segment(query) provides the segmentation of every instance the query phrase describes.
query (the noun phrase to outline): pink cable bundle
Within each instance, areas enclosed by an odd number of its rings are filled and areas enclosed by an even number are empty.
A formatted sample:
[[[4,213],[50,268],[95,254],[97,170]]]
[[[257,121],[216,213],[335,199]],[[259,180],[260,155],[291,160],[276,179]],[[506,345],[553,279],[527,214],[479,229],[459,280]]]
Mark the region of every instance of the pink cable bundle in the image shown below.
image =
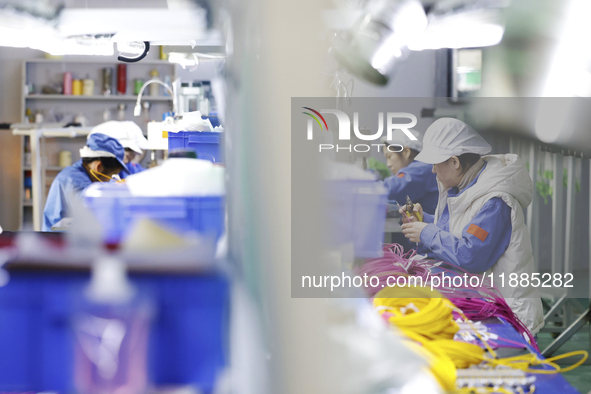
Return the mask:
[[[516,329],[521,335],[525,334],[529,339],[530,344],[539,352],[540,351],[533,335],[515,314],[497,288],[486,279],[481,287],[475,288],[459,288],[449,289],[439,288],[440,292],[448,297],[453,304],[461,310],[470,320],[477,321],[492,317],[499,317],[504,319]],[[482,279],[482,276],[469,273],[463,269],[450,263],[445,263],[450,266],[468,275],[468,277],[475,276]],[[455,271],[440,267],[441,269],[450,273],[457,274]]]
[[[363,265],[355,269],[355,274],[361,276],[365,275],[369,277],[374,276],[379,278],[379,282],[376,287],[370,285],[365,289],[371,298],[381,289],[388,286],[392,286],[393,280],[388,278],[395,276],[411,276],[423,278],[424,286],[431,286],[430,278],[444,273],[455,275],[460,271],[469,277],[474,276],[482,279],[482,275],[476,275],[469,273],[463,269],[452,264],[446,263],[457,271],[452,270],[442,267],[437,267],[443,271],[438,274],[431,274],[430,269],[433,265],[433,261],[413,260],[416,253],[414,249],[405,254],[401,245],[395,244],[384,244],[383,250],[384,256],[380,258],[367,260]],[[441,286],[435,288],[444,295],[471,320],[478,321],[493,317],[501,317],[513,326],[519,333],[527,335],[533,347],[539,351],[536,341],[531,333],[524,324],[520,321],[501,295],[496,287],[492,286],[488,280],[483,280],[482,285],[476,288],[472,287],[459,287],[449,288]]]
[[[540,350],[533,335],[527,328],[518,318],[503,298],[496,297],[493,299],[469,298],[454,298],[449,300],[464,313],[470,320],[477,321],[483,320],[492,317],[499,317],[504,319],[516,329],[521,335],[525,334],[529,339],[530,344],[539,352]]]
[[[366,260],[364,264],[354,270],[355,275],[371,277],[372,276],[379,277],[379,282],[377,286],[369,286],[365,289],[371,298],[381,289],[388,286],[388,277],[398,275],[408,275],[420,277],[426,282],[428,278],[430,264],[426,264],[411,260],[416,254],[416,250],[411,250],[405,254],[402,246],[398,244],[384,244],[383,250],[384,256],[380,258]]]

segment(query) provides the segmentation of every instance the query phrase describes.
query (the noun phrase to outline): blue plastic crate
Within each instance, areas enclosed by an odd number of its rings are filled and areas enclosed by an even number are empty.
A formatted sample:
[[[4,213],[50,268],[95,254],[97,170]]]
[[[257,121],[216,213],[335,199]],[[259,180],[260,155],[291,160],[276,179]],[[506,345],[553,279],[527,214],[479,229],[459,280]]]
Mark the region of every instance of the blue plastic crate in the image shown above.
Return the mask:
[[[0,392],[38,392],[42,391],[73,392],[74,337],[71,322],[76,306],[89,279],[89,274],[62,272],[18,272],[11,272],[10,282],[0,290]],[[196,386],[205,393],[211,393],[216,379],[227,363],[228,341],[229,286],[225,278],[217,274],[191,276],[131,274],[132,283],[141,291],[150,294],[156,306],[156,313],[152,322],[148,354],[149,381],[158,386],[184,385],[188,384]]]
[[[221,151],[221,145],[222,133],[218,132],[192,131],[181,131],[177,133],[169,132],[168,135],[168,147],[169,151],[175,149],[192,149],[196,151],[199,159],[208,160],[217,163],[222,162]]]
[[[211,112],[209,116],[202,116],[203,119],[209,119],[213,127],[217,127],[221,125],[219,118],[217,115],[217,114],[212,113]]]
[[[118,243],[124,238],[135,222],[143,218],[151,219],[163,226],[178,233],[196,232],[201,235],[211,237],[217,241],[224,231],[225,200],[223,196],[185,197],[136,197],[131,195],[126,186],[115,184],[102,184],[96,189],[100,191],[100,196],[96,197],[86,196],[86,204],[92,210],[103,229],[103,240],[108,243]]]

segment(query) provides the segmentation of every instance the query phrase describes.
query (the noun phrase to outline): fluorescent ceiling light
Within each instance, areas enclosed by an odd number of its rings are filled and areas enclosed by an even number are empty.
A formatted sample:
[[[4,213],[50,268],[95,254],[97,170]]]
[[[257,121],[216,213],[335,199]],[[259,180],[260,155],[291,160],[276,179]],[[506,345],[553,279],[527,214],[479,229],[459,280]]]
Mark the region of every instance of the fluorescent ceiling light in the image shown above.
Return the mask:
[[[71,38],[65,39],[56,35],[54,31],[42,29],[28,29],[22,30],[0,26],[0,46],[26,48],[37,49],[55,56],[64,55],[100,55],[109,56],[114,54],[113,44],[106,39],[101,40],[86,38]]]
[[[416,37],[422,34],[427,26],[427,19],[422,4],[417,0],[405,0],[401,2],[391,1],[373,0],[366,5],[366,12],[364,16],[350,32],[350,39],[335,48],[335,55],[342,65],[365,80],[380,85],[388,84],[389,76],[408,51],[407,45]]]
[[[197,8],[189,10],[147,9],[133,9],[65,9],[60,16],[59,31],[61,35],[66,36],[93,34],[114,34],[112,40],[116,42],[147,41],[152,41],[163,38],[168,39],[185,40],[196,39],[203,35],[207,30],[206,14],[205,10]]]
[[[535,134],[542,142],[549,143],[556,143],[561,137],[569,136],[572,130],[572,120],[576,118],[573,114],[573,104],[572,100],[564,99],[542,99],[540,102],[535,122]]]
[[[397,66],[406,56],[409,50],[437,49],[442,48],[475,48],[496,45],[501,41],[504,33],[504,25],[502,19],[502,11],[508,4],[508,0],[453,0],[436,2],[427,16],[420,1],[406,0],[369,0],[364,7],[362,18],[342,36],[344,43],[335,45],[334,53],[341,64],[359,77],[378,85],[385,85]],[[327,14],[324,19],[332,26],[336,24],[337,14]],[[342,18],[341,26],[350,25],[350,18]],[[357,10],[344,11],[344,15],[353,15]]]
[[[169,43],[184,45],[223,45],[223,40],[219,32],[207,30],[206,10],[195,7],[186,9],[187,2],[178,2],[184,7],[172,9],[133,9],[129,8],[97,9],[64,9],[55,20],[48,20],[10,9],[0,9],[0,46],[25,47],[36,49],[55,55],[101,55],[110,56],[114,54],[114,43],[126,46],[125,53],[136,53],[138,48],[131,48],[129,43],[146,41],[154,45],[165,45]]]
[[[560,97],[589,96],[590,92],[581,91],[581,84],[588,80],[588,70],[591,65],[591,54],[586,48],[588,44],[588,39],[591,29],[588,19],[591,12],[591,3],[587,0],[571,0],[565,3],[565,13],[562,28],[558,37],[557,44],[541,94],[542,97]]]
[[[429,23],[428,27],[424,33],[409,43],[409,49],[417,51],[428,49],[455,48],[476,48],[492,46],[496,45],[501,42],[505,30],[503,25],[489,18],[483,17],[482,13],[487,13],[492,10],[483,10],[476,12],[470,12],[452,16],[439,18],[433,18]]]
[[[565,3],[565,13],[554,54],[549,69],[547,78],[543,86],[541,97],[562,97],[564,99],[551,100],[541,100],[538,110],[535,126],[536,136],[542,141],[548,143],[558,143],[567,140],[573,131],[572,127],[574,106],[574,101],[563,97],[587,96],[591,96],[591,74],[587,71],[591,63],[591,55],[585,50],[591,29],[587,19],[591,10],[591,3],[587,0],[571,0]]]

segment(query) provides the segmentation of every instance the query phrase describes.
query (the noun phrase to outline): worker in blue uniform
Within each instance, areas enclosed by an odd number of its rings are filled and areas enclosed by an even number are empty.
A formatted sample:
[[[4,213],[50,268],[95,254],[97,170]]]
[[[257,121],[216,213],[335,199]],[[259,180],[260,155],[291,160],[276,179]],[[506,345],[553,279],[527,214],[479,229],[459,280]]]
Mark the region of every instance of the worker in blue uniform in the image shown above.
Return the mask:
[[[430,213],[434,213],[437,205],[438,197],[439,193],[437,185],[436,176],[432,171],[432,166],[415,160],[416,156],[420,153],[423,147],[422,141],[422,134],[415,130],[410,130],[418,140],[411,140],[402,134],[391,140],[383,139],[384,147],[384,154],[387,160],[387,165],[393,175],[384,180],[384,184],[388,190],[388,200],[394,200],[403,205],[408,195],[413,202],[420,203],[424,211]]]
[[[434,216],[424,212],[420,204],[416,204],[413,209],[418,215],[411,216],[409,222],[402,225],[404,236],[414,243],[420,243],[419,252],[426,251],[429,257],[450,263],[470,273],[486,275],[490,274],[497,278],[503,275],[532,276],[535,268],[529,232],[524,220],[523,210],[532,202],[533,184],[525,166],[518,156],[513,154],[485,155],[493,149],[479,134],[462,121],[451,118],[437,119],[427,130],[423,140],[424,148],[415,159],[432,165],[432,171],[436,174],[440,193]],[[498,290],[518,317],[534,335],[544,325],[541,298],[534,287],[521,287],[501,286]],[[406,205],[400,211],[406,210]]]
[[[50,231],[53,226],[67,216],[71,207],[71,199],[80,197],[84,189],[94,182],[112,182],[112,176],[127,170],[124,160],[124,149],[117,140],[101,133],[95,133],[88,137],[86,146],[80,149],[81,160],[68,167],[64,168],[55,178],[50,188],[45,207],[42,227],[42,231]]]
[[[128,174],[124,172],[119,176],[123,179],[124,179],[129,175],[134,175],[132,174],[138,173],[145,170],[140,164],[130,160],[127,164],[128,170],[129,170]],[[126,152],[127,154],[127,150],[126,148]],[[135,158],[135,154],[134,152],[134,156]]]
[[[144,169],[137,161],[137,157],[143,157],[144,152],[141,149],[147,149],[149,145],[147,140],[144,136],[142,131],[138,125],[131,121],[107,121],[94,127],[89,136],[98,133],[107,135],[118,140],[125,150],[124,163],[126,164],[128,171],[122,171],[119,175],[122,180],[129,175],[143,171]]]

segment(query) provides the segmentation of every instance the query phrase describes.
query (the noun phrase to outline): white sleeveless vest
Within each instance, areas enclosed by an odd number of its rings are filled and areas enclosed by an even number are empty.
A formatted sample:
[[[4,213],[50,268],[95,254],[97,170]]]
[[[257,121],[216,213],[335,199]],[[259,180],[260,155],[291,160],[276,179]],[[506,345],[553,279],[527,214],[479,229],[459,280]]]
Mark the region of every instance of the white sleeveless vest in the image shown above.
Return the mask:
[[[439,219],[447,203],[450,216],[449,227],[451,233],[461,239],[463,229],[475,216],[487,201],[495,197],[501,198],[511,209],[512,234],[508,248],[486,274],[494,273],[495,285],[517,316],[528,328],[534,335],[544,326],[542,302],[536,288],[509,287],[509,273],[519,274],[526,273],[530,279],[534,269],[534,263],[530,236],[524,220],[523,210],[532,202],[533,188],[532,181],[524,165],[517,155],[512,154],[484,156],[482,159],[487,162],[486,168],[481,173],[476,183],[456,197],[447,197],[448,189],[444,189],[438,181],[440,193],[438,205],[435,214],[435,223]],[[505,272],[505,286],[501,287],[498,276]]]

